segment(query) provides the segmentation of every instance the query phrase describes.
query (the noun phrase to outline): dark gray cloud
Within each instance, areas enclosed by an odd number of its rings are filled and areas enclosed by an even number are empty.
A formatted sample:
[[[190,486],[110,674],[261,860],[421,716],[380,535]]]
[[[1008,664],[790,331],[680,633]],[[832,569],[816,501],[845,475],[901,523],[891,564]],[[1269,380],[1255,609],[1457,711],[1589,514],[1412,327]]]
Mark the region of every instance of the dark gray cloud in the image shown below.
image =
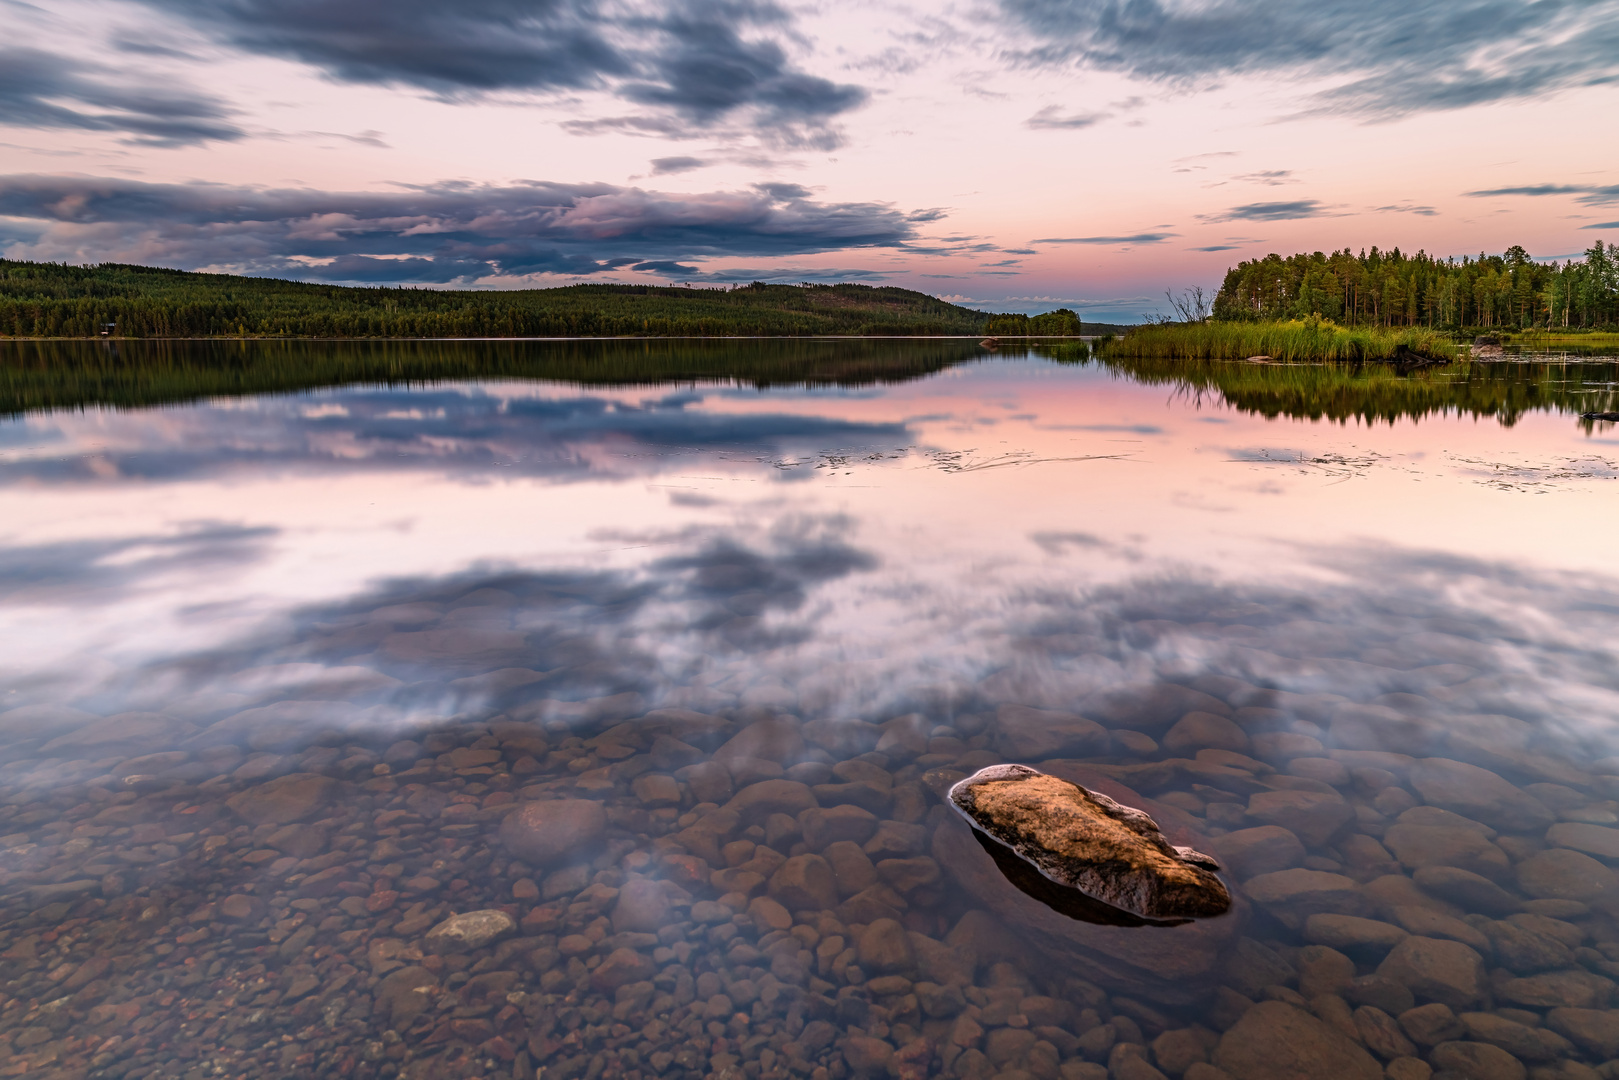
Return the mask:
[[[1178,234],[1171,233],[1151,232],[1130,235],[1059,238],[1041,238],[1030,241],[1030,243],[1107,245],[1159,243]]]
[[[1227,250],[1235,250],[1237,245],[1211,245],[1190,249],[1202,252],[1215,252]]]
[[[0,123],[22,127],[123,133],[132,142],[146,145],[175,146],[241,138],[246,133],[229,120],[233,111],[204,93],[161,85],[99,65],[91,66],[66,56],[32,48],[0,47]]]
[[[156,184],[117,179],[20,175],[0,177],[0,246],[15,244],[17,253],[43,259],[105,259],[188,268],[210,267],[329,281],[444,282],[536,273],[588,275],[629,266],[688,274],[690,260],[726,256],[785,256],[856,249],[908,247],[916,229],[905,213],[880,203],[819,203],[797,185],[762,185],[751,190],[695,194],[672,194],[604,184],[523,183],[501,186],[450,183],[370,193],[248,188],[213,184]]]
[[[1596,229],[1619,229],[1619,221],[1612,221],[1610,222],[1593,223],[1580,227],[1585,230]]]
[[[684,0],[659,6],[603,3],[592,0],[467,0],[449,5],[436,0],[145,0],[239,49],[301,61],[342,82],[416,87],[450,100],[499,91],[542,92],[606,89],[631,102],[667,112],[664,116],[618,118],[625,122],[645,121],[648,134],[677,134],[741,118],[780,142],[827,147],[839,141],[827,121],[865,101],[866,91],[797,70],[780,41],[792,32],[789,14],[762,0]]]
[[[1274,221],[1293,220],[1325,216],[1329,209],[1315,199],[1301,200],[1261,202],[1233,207],[1219,214],[1199,216],[1205,221],[1218,222],[1235,220],[1258,221]]]
[[[677,174],[705,167],[708,163],[704,159],[688,156],[672,156],[653,159],[651,163],[654,175]]]
[[[1568,88],[1608,83],[1619,77],[1619,8],[1610,0],[1323,0],[1311,4],[1280,0],[1213,0],[1196,4],[1151,0],[998,0],[1003,11],[1037,40],[1034,46],[1013,55],[1023,63],[1095,66],[1174,85],[1197,86],[1225,76],[1247,74],[1342,78],[1344,82],[1306,101],[1304,112],[1342,111],[1377,118],[1544,95]]]
[[[1465,193],[1469,197],[1525,196],[1534,197],[1554,195],[1575,195],[1577,202],[1587,205],[1604,205],[1619,202],[1619,184],[1607,185],[1537,184],[1470,191]]]

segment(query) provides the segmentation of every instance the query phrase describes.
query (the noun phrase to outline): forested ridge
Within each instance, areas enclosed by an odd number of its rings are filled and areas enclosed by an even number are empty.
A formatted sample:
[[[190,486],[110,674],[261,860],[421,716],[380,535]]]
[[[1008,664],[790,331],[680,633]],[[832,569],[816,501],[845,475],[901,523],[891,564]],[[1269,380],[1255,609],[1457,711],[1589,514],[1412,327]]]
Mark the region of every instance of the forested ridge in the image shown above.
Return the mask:
[[[1228,271],[1211,309],[1216,320],[1284,320],[1320,316],[1350,326],[1420,326],[1458,330],[1465,328],[1611,328],[1619,324],[1619,247],[1598,241],[1579,259],[1538,263],[1519,245],[1500,255],[1439,259],[1422,252],[1407,256],[1399,249],[1302,253],[1242,262]]]
[[[974,335],[985,331],[992,316],[914,291],[889,286],[754,283],[734,289],[588,284],[549,289],[498,291],[460,291],[414,288],[358,288],[114,264],[85,266],[0,260],[0,336],[40,338],[110,336],[133,338],[202,337],[448,338],[509,337],[908,335]]]

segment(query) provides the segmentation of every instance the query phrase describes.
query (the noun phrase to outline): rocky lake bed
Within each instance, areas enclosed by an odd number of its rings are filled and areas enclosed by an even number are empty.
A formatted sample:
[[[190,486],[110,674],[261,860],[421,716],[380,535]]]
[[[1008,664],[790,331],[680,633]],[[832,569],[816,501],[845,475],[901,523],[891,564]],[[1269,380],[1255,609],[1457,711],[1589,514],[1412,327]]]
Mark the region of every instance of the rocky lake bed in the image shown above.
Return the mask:
[[[1405,635],[1403,690],[1364,700],[1280,691],[1214,672],[1108,689],[1066,711],[986,700],[946,716],[808,717],[778,703],[649,708],[637,691],[567,702],[546,696],[538,672],[463,651],[450,674],[504,690],[480,714],[392,733],[359,722],[403,686],[386,664],[476,608],[485,625],[516,598],[489,588],[403,612],[397,603],[327,627],[325,644],[370,637],[372,650],[318,670],[304,697],[195,696],[158,711],[97,716],[58,705],[25,706],[0,715],[11,756],[0,772],[0,1074],[117,1078],[234,1076],[797,1077],[819,1080],[886,1076],[1082,1080],[1619,1076],[1619,761],[1588,761],[1568,739],[1489,709],[1500,682],[1454,659],[1470,646],[1455,626]],[[1094,926],[1054,911],[1012,886],[946,801],[952,784],[1000,762],[1026,763],[1151,814],[1170,842],[1212,855],[1233,900],[1229,913],[1176,926]],[[1296,653],[1306,627],[1255,613],[1203,627]],[[1025,645],[1059,655],[1108,646],[1056,634]],[[1390,664],[1374,644],[1316,662]]]

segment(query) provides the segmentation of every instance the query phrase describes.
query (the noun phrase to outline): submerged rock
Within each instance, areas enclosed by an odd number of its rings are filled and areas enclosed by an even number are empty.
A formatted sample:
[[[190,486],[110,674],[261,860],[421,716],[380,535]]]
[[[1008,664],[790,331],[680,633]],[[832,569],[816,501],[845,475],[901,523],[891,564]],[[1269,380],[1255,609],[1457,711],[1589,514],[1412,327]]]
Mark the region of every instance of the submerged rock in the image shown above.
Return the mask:
[[[1152,817],[1086,788],[1022,765],[994,765],[955,784],[948,793],[952,804],[974,827],[975,831],[1012,882],[1054,908],[1064,911],[1046,895],[1062,896],[1033,878],[1081,892],[1085,897],[1145,920],[1180,920],[1225,914],[1232,902],[1225,885],[1211,872],[1219,868],[1214,859],[1188,848],[1170,846]],[[1074,917],[1095,922],[1093,906],[1076,897]],[[1020,862],[1038,874],[1019,873]],[[1129,920],[1109,920],[1127,926]]]

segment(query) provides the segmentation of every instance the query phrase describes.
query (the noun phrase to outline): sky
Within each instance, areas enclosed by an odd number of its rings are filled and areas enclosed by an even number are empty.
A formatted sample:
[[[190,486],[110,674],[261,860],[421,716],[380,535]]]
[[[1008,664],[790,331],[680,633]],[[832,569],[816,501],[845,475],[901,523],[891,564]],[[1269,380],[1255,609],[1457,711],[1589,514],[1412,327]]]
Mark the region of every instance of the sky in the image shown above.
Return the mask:
[[[1538,258],[1565,258],[1619,237],[1619,157],[1612,125],[1619,98],[1619,0],[986,0],[918,5],[871,0],[797,4],[731,0],[0,0],[0,255],[72,263],[120,262],[353,284],[502,289],[611,281],[724,286],[756,280],[898,284],[983,309],[1034,312],[1067,305],[1089,320],[1132,322],[1166,308],[1164,289],[1216,288],[1228,266],[1267,254],[1382,246],[1455,257],[1522,245]]]

